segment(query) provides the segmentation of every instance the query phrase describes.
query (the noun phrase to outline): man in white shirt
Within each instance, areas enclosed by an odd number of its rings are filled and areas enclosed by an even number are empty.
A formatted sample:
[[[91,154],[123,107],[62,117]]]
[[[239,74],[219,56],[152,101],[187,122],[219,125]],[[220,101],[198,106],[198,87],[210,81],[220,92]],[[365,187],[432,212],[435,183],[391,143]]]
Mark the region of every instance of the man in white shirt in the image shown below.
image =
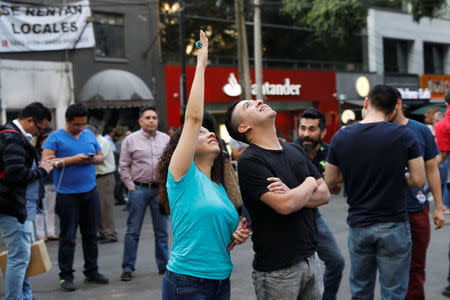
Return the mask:
[[[103,137],[110,143],[113,152],[117,151],[116,145],[115,144],[113,138],[115,134],[115,129],[112,127],[109,126],[105,129]]]
[[[111,144],[106,138],[99,134],[99,132],[97,128],[91,125],[85,127],[93,132],[101,148],[104,158],[104,163],[95,165],[96,180],[100,201],[100,215],[98,227],[99,239],[101,244],[117,242],[118,238],[117,232],[115,231],[114,216],[113,211],[115,178],[114,173],[116,169],[114,154]]]

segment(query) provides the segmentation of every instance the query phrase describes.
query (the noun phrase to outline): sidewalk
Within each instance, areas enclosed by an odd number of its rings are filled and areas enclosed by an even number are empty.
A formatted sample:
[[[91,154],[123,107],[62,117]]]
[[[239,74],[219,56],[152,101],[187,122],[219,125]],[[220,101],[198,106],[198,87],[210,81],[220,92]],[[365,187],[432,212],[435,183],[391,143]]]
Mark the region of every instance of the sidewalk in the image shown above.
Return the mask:
[[[78,288],[75,292],[62,292],[59,287],[57,256],[57,242],[51,242],[47,243],[49,254],[53,267],[49,272],[32,278],[31,282],[36,300],[71,299],[106,299],[149,299],[153,300],[161,299],[161,287],[162,275],[158,274],[154,256],[153,232],[149,213],[147,214],[142,231],[134,280],[127,282],[120,281],[122,253],[127,213],[122,210],[123,206],[114,206],[117,230],[119,234],[119,242],[105,245],[99,245],[99,261],[100,271],[110,279],[110,284],[106,285],[85,284],[82,272],[83,261],[82,256],[81,241],[78,236],[74,263],[75,275],[75,283]],[[446,279],[449,266],[448,253],[450,230],[450,217],[447,216],[447,224],[445,228],[438,231],[432,230],[431,239],[427,259],[427,276],[426,289],[427,299],[448,299],[441,295],[441,291],[447,284]],[[340,289],[338,299],[350,299],[349,284],[349,271],[350,265],[347,246],[348,227],[346,223],[347,211],[347,206],[343,197],[339,196],[332,196],[330,203],[320,209],[322,215],[333,232],[346,259],[346,264]],[[231,299],[244,300],[255,298],[251,277],[253,253],[251,240],[243,245],[235,247],[232,253],[234,268],[231,280]],[[0,274],[0,300],[4,295],[4,278]],[[376,285],[375,299],[380,299],[379,292],[379,286]],[[0,240],[0,252],[5,249],[4,245]]]

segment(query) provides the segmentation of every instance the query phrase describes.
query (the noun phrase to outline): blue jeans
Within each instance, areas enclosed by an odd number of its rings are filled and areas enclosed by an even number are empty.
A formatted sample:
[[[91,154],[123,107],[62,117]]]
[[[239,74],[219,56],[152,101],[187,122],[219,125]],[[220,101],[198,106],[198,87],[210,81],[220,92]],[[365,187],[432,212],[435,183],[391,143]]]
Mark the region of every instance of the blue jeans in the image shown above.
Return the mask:
[[[439,169],[440,176],[441,182],[442,197],[444,208],[448,208],[449,206],[449,195],[447,186],[448,172],[449,163],[447,159],[444,162],[438,165]]]
[[[316,218],[317,228],[318,228],[317,251],[319,257],[325,264],[325,270],[323,278],[324,288],[324,292],[322,298],[324,300],[335,300],[340,284],[342,278],[342,274],[345,264],[345,260],[339,247],[334,237],[329,228],[321,216],[320,215]]]
[[[230,300],[230,283],[229,278],[222,280],[216,280],[200,278],[174,273],[168,270],[167,270],[163,279],[162,286],[162,300],[169,300],[177,299],[182,300]]]
[[[96,188],[86,193],[70,194],[62,194],[58,193],[56,199],[56,206],[55,210],[59,217],[60,221],[60,230],[58,254],[58,262],[60,269],[59,277],[63,280],[73,280],[73,263],[76,243],[75,242],[78,225],[80,226],[80,231],[81,235],[84,260],[84,273],[87,277],[98,272],[98,266],[97,262],[98,256],[98,248],[97,229],[99,210],[99,198]]]
[[[381,297],[383,300],[388,299],[392,300],[396,299],[401,300],[405,298],[408,287],[411,253],[411,236],[409,222],[390,222],[388,223],[379,223],[363,227],[350,227],[349,231],[348,244],[351,262],[350,281],[350,288],[353,299],[373,299],[374,295],[374,288],[376,280],[376,274],[378,268],[381,291]]]
[[[136,190],[128,192],[128,199],[127,206],[128,210],[127,229],[125,236],[123,261],[122,266],[123,271],[134,271],[137,255],[138,245],[142,226],[147,206],[149,206],[152,218],[155,241],[155,256],[159,272],[165,270],[168,259],[168,216],[161,214],[158,201],[157,203],[158,188],[149,188],[140,186],[142,187],[136,187]]]
[[[8,250],[6,271],[5,280],[6,285],[5,294],[5,300],[32,300],[32,290],[28,278],[25,278],[25,274],[30,260],[31,249],[31,245],[34,240],[33,228],[33,224],[31,221],[27,221],[23,224],[19,223],[16,217],[0,214],[0,233],[6,245]]]

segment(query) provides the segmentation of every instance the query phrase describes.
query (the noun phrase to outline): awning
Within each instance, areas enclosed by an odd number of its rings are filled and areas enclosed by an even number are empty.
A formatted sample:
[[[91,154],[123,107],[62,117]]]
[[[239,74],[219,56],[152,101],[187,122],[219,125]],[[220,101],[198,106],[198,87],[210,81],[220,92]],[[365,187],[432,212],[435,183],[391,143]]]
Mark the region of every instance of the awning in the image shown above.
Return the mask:
[[[364,106],[364,101],[366,100],[344,100],[344,103],[346,103],[362,107]]]
[[[0,91],[1,107],[7,109],[20,110],[27,105],[34,101],[39,101],[49,108],[65,107],[73,101],[72,86],[73,85],[72,64],[63,62],[35,61],[0,59]]]
[[[427,106],[423,106],[411,112],[411,114],[418,115],[423,115],[429,110],[427,109],[434,108],[439,108],[443,114],[444,113],[446,112],[446,107],[442,105],[425,105]]]
[[[134,74],[123,70],[113,69],[107,69],[93,75],[86,83],[81,90],[79,99],[86,108],[127,108],[148,106],[154,104],[154,98],[152,93],[143,80]]]

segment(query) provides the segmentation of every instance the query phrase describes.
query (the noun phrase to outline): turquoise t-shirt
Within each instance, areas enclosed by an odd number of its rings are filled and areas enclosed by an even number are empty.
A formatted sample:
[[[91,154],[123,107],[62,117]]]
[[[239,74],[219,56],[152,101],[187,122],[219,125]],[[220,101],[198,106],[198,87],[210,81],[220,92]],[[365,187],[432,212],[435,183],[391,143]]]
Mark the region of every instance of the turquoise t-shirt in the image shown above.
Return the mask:
[[[167,267],[170,271],[180,274],[202,278],[220,280],[228,278],[232,271],[232,264],[230,254],[226,251],[231,242],[233,233],[239,222],[239,217],[223,186],[219,186],[208,178],[193,162],[187,174],[178,181],[175,181],[169,171],[166,185],[168,194],[173,234],[173,242],[171,254]]]

